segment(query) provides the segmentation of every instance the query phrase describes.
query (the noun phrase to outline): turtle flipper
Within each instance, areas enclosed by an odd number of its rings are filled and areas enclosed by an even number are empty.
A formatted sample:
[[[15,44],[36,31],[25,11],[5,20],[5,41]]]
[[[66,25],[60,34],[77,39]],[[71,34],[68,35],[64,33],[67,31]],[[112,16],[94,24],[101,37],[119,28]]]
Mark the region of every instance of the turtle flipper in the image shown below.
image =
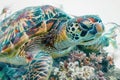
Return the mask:
[[[27,74],[26,75],[26,80],[48,80],[50,74],[52,69],[52,65],[53,61],[51,56],[50,55],[45,53],[46,52],[39,52],[31,62],[29,65],[29,70]]]

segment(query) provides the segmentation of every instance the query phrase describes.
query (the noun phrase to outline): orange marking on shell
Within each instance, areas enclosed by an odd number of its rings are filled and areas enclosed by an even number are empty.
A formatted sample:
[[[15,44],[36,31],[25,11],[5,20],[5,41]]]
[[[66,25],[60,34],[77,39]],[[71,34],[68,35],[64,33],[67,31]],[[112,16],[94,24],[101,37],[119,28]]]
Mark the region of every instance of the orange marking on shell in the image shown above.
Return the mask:
[[[14,44],[16,49],[17,48],[19,47],[27,41],[28,41],[29,37],[28,35],[24,33],[24,34],[20,39],[20,40],[15,43],[17,44]]]
[[[26,57],[26,61],[29,62],[31,62],[33,58],[33,55],[31,53],[25,52]]]
[[[0,52],[3,53],[10,53],[13,49],[14,48],[13,44],[9,44],[9,45],[3,47],[2,51]]]
[[[67,39],[66,32],[66,28],[64,26],[58,35],[57,33],[57,37],[55,41],[55,42],[59,42],[63,41]]]
[[[16,33],[18,33],[20,31],[16,29],[15,32]]]
[[[54,22],[49,22],[51,23],[46,24],[47,28],[48,31],[52,26]]]
[[[42,34],[46,32],[47,32],[47,28],[46,23],[42,23],[39,27],[40,28],[36,28],[35,34],[32,35],[37,35]]]

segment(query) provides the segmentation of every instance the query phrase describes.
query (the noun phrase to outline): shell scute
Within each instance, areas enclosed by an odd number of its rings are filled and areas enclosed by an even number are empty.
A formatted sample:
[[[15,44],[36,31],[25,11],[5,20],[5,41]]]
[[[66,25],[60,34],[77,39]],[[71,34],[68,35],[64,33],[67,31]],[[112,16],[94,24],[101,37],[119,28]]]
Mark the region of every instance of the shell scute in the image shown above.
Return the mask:
[[[1,22],[0,23],[0,50],[1,52],[5,52],[5,50],[10,48],[10,46],[14,45],[15,48],[17,44],[17,47],[22,45],[19,44],[22,44],[26,42],[26,40],[28,40],[31,36],[36,35],[37,35],[43,32],[44,33],[46,29],[45,22],[47,20],[53,17],[57,14],[57,10],[55,13],[55,8],[51,6],[45,5],[47,6],[45,6],[29,7],[22,10],[16,12],[9,17],[5,19]],[[45,27],[43,27],[44,25]]]

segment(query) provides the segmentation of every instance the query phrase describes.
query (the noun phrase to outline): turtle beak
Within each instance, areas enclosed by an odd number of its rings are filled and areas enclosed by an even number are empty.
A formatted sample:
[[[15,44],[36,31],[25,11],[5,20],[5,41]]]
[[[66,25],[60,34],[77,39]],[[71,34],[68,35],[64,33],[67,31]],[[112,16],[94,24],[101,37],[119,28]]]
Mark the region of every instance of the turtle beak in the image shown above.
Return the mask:
[[[103,33],[104,29],[104,27],[102,23],[98,23],[98,22],[94,24],[93,23],[93,27],[94,28],[90,29],[89,33],[90,31],[90,34],[95,35],[101,35]]]
[[[104,27],[102,23],[96,23],[95,26],[98,33],[102,33],[104,31]]]

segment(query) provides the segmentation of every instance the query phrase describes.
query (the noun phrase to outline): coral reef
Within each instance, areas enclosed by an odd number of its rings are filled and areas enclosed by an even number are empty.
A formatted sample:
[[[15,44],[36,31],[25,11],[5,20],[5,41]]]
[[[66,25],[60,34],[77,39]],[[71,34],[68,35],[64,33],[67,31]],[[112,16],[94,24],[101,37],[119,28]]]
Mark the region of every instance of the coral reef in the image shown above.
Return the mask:
[[[50,80],[119,80],[118,76],[116,75],[117,74],[113,75],[115,73],[113,73],[115,68],[114,66],[113,57],[111,56],[107,56],[107,52],[106,54],[102,54],[96,55],[96,53],[93,53],[88,56],[86,56],[86,53],[78,51],[74,51],[70,53],[70,55],[60,58],[59,58],[54,61],[55,63],[54,62],[54,67],[50,77]],[[119,75],[119,72],[118,73]],[[113,74],[110,74],[111,73]]]

